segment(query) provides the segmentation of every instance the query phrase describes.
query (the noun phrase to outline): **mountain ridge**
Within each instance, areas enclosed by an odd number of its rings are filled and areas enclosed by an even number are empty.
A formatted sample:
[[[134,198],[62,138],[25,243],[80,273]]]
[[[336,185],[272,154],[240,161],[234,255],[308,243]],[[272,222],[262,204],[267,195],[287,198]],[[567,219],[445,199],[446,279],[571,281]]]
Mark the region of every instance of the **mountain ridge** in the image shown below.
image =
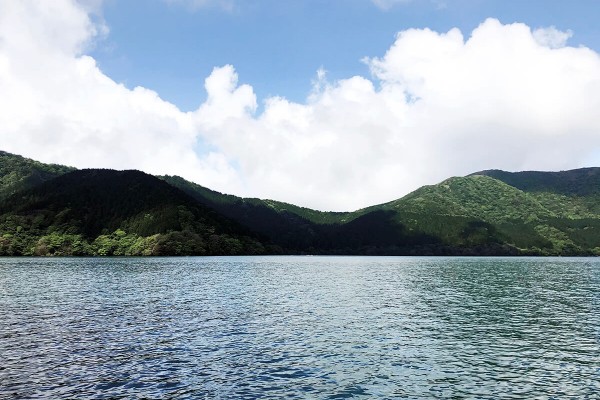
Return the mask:
[[[9,255],[185,255],[262,254],[266,251],[259,238],[241,225],[200,204],[178,189],[155,177],[136,170],[116,171],[108,169],[83,169],[69,172],[14,194],[3,200],[0,207],[0,254]]]
[[[559,172],[483,170],[463,177],[451,177],[437,184],[424,186],[399,199],[349,212],[325,212],[276,201],[223,194],[176,176],[152,176],[139,171],[81,170],[60,166],[43,164],[4,152],[0,153],[0,175],[0,179],[18,170],[18,176],[34,176],[39,169],[54,171],[43,179],[24,181],[20,188],[6,184],[0,185],[0,194],[7,193],[0,204],[0,254],[28,254],[44,254],[42,244],[49,241],[48,236],[74,235],[88,244],[85,255],[310,254],[433,255],[600,255],[600,168],[593,167]],[[233,246],[209,246],[210,238],[216,232],[225,237]],[[17,250],[11,244],[25,231],[30,235]],[[158,240],[156,234],[170,245],[158,249],[147,243]],[[106,211],[115,208],[129,208],[132,215]],[[126,239],[138,243],[138,248],[118,245]],[[98,240],[112,240],[115,248],[102,247]],[[58,246],[52,254],[71,254]],[[115,198],[104,198],[101,190],[112,192]],[[184,213],[191,222],[185,226],[180,221]],[[154,226],[143,219],[144,214],[154,218]],[[182,245],[185,241],[195,243],[195,247]],[[132,189],[140,182],[144,183],[142,189]],[[95,200],[79,201],[95,194]],[[207,231],[201,221],[209,221]],[[89,221],[97,221],[93,230]]]

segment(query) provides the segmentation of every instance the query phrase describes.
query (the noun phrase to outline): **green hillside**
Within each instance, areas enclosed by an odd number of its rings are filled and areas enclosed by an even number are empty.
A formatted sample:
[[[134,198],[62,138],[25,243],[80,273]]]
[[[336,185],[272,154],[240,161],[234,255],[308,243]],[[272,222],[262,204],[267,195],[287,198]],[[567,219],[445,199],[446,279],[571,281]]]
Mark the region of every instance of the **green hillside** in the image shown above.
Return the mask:
[[[68,167],[44,164],[0,151],[0,255],[191,255],[214,254],[346,254],[403,255],[600,255],[600,167],[558,172],[508,172],[496,170],[483,171],[464,177],[453,177],[435,185],[425,186],[397,200],[351,212],[323,212],[276,201],[222,194],[175,176],[154,177],[138,171],[88,170],[75,171]]]
[[[590,177],[590,170],[572,170],[564,173],[523,173],[523,179],[502,171],[494,171],[493,175],[506,178],[501,180],[484,173],[448,179],[436,185],[423,187],[401,199],[375,207],[397,211],[408,222],[407,214],[414,214],[413,227],[438,236],[444,235],[447,241],[457,243],[461,234],[460,230],[445,226],[442,231],[432,231],[433,220],[445,216],[460,216],[472,218],[488,223],[494,230],[494,237],[524,253],[560,255],[598,253],[600,242],[600,215],[594,212],[597,197],[594,181],[598,175]],[[427,214],[430,222],[422,220]]]
[[[382,208],[414,213],[424,213],[440,215],[465,216],[482,219],[489,222],[526,221],[557,216],[536,200],[522,191],[496,179],[488,176],[474,176],[450,178],[436,185],[423,187],[396,201],[385,204]]]
[[[170,183],[181,188],[198,200],[216,209],[244,225],[261,233],[283,247],[312,253],[377,254],[496,254],[579,255],[600,254],[600,222],[598,188],[599,168],[550,173],[544,172],[512,173],[501,171],[486,171],[465,177],[450,178],[438,184],[423,187],[398,200],[347,213],[325,213],[267,200],[245,199],[212,191],[177,177],[162,177]],[[351,227],[362,222],[362,237]],[[381,224],[376,229],[374,220]]]
[[[231,195],[222,194],[175,176],[163,176],[162,179],[185,192],[202,204],[212,208],[252,230],[269,238],[274,243],[294,252],[314,251],[323,247],[325,242],[332,243],[329,237],[339,224],[343,223],[350,213],[341,213],[323,212],[275,201],[252,198],[243,198]]]
[[[260,254],[266,251],[256,236],[237,223],[198,203],[181,191],[157,178],[138,171],[82,170],[68,173],[29,189],[17,193],[4,200],[0,206],[0,255],[183,255],[222,254]]]
[[[161,178],[186,192],[202,203],[239,222],[243,225],[269,238],[271,242],[292,252],[316,254],[383,254],[400,255],[423,254],[431,255],[442,254],[514,254],[517,250],[505,245],[494,228],[474,215],[458,212],[435,215],[421,210],[395,209],[391,203],[350,212],[322,212],[270,200],[249,199],[218,193],[178,177],[166,176]],[[430,204],[435,204],[434,198]]]
[[[558,216],[566,218],[598,218],[600,214],[600,168],[584,168],[575,170],[556,172],[540,172],[536,171],[514,172],[508,172],[496,170],[483,171],[475,174],[492,177],[527,193]]]
[[[353,213],[347,212],[325,212],[311,209],[273,200],[266,200],[255,198],[242,198],[237,196],[224,194],[204,187],[177,176],[159,176],[163,180],[187,193],[201,202],[216,205],[250,205],[260,207],[264,207],[278,214],[286,213],[290,213],[300,217],[308,221],[319,224],[330,224],[347,222],[351,217]]]
[[[66,173],[75,170],[74,168],[52,164],[46,164],[2,151],[0,151],[0,201],[5,198],[22,190],[27,189]]]
[[[600,168],[595,167],[593,168],[584,168],[566,171],[554,172],[527,171],[519,172],[509,172],[498,170],[488,170],[475,173],[471,176],[478,175],[488,176],[497,179],[526,192],[549,192],[571,196],[586,196],[600,193]]]

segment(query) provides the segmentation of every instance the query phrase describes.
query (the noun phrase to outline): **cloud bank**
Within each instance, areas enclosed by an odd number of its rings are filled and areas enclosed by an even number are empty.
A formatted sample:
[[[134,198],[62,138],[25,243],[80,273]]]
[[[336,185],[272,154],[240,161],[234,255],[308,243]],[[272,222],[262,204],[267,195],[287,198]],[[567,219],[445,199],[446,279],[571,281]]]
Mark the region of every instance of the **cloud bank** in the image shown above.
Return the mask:
[[[135,168],[155,174],[176,174],[214,189],[239,195],[272,198],[321,209],[348,210],[395,199],[422,185],[435,183],[444,178],[490,168],[555,170],[600,164],[600,55],[586,47],[567,47],[571,32],[562,32],[552,27],[533,30],[524,24],[504,24],[489,18],[466,37],[456,28],[442,34],[426,29],[401,31],[384,56],[363,59],[373,73],[370,77],[356,76],[330,83],[322,70],[317,74],[310,97],[301,104],[279,97],[267,98],[260,113],[252,86],[241,84],[233,66],[216,67],[204,83],[208,99],[193,112],[183,112],[150,89],[139,87],[130,89],[108,78],[84,51],[106,29],[96,24],[79,4],[66,0],[48,2],[0,0],[0,148],[44,161],[84,167]]]

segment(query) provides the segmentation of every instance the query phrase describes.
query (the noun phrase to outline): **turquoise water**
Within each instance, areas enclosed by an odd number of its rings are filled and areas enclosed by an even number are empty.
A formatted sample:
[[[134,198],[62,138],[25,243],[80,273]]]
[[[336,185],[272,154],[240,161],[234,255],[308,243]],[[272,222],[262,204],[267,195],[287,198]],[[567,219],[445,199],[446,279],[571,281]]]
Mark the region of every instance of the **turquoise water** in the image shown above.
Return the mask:
[[[202,398],[239,399],[270,398],[597,398],[600,391],[600,259],[518,258],[284,257],[218,257],[210,258],[100,259],[0,259],[0,398]]]

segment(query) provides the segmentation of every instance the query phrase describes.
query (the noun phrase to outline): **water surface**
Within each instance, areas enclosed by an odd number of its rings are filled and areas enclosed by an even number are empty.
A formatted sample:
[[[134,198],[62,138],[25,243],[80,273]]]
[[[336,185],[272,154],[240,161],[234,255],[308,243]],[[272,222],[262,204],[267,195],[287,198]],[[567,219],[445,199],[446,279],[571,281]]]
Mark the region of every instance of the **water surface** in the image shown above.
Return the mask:
[[[216,398],[227,399],[284,398],[597,398],[600,391],[600,259],[520,258],[284,257],[216,257],[210,258],[70,259],[0,259],[0,398]]]

